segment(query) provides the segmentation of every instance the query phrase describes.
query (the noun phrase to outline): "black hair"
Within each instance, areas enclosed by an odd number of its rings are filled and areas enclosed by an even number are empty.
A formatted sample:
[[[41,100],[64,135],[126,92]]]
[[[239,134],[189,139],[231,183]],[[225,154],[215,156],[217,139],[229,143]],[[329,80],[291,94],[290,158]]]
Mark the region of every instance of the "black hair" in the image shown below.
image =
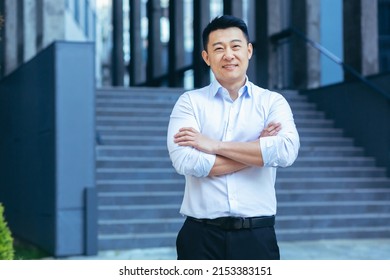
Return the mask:
[[[224,15],[222,16],[218,16],[211,21],[205,28],[202,33],[203,45],[204,50],[207,50],[207,46],[209,39],[209,34],[214,31],[220,29],[225,29],[233,27],[237,27],[238,28],[242,31],[248,42],[249,44],[249,38],[248,29],[246,24],[242,19],[229,15]]]

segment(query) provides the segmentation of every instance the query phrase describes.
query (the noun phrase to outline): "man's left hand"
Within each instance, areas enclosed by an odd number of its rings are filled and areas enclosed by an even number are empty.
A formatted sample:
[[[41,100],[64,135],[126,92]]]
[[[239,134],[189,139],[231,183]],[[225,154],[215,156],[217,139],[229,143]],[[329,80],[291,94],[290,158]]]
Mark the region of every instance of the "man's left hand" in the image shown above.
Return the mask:
[[[272,136],[276,136],[281,129],[281,123],[276,123],[272,122],[268,124],[266,128],[265,127],[261,133],[260,138],[263,137]]]
[[[184,127],[180,129],[178,133],[174,135],[174,142],[180,146],[190,146],[208,154],[215,154],[218,148],[219,142],[207,137],[191,127]]]

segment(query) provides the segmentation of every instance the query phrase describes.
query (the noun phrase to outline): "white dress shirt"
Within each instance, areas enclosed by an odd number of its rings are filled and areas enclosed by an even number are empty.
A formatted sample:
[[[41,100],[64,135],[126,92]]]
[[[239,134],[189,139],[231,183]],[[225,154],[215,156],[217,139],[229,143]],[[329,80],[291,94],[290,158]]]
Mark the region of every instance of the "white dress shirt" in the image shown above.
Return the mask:
[[[246,84],[240,89],[238,98],[233,102],[229,94],[216,80],[206,87],[186,92],[177,100],[170,117],[167,139],[168,150],[174,167],[178,173],[185,176],[185,188],[183,200],[180,211],[183,215],[198,218],[214,218],[227,216],[250,217],[276,215],[275,181],[277,167],[286,167],[292,164],[297,157],[300,144],[298,135],[290,106],[282,95],[256,86],[247,80]],[[259,142],[265,167],[249,167],[230,174],[218,176],[207,176],[215,163],[216,156],[202,152],[192,147],[177,146],[174,142],[174,136],[181,127],[192,127],[201,133],[213,139],[222,141],[247,142],[258,139],[262,131],[271,122],[280,122],[282,128],[276,136],[262,137]]]

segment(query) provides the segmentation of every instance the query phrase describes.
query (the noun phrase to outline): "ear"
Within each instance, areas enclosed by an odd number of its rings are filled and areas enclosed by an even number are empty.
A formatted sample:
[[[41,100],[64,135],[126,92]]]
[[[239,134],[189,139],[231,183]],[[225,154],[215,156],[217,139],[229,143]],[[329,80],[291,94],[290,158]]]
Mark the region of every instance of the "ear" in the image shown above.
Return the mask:
[[[248,59],[252,59],[251,58],[253,54],[253,45],[250,43],[248,43]]]
[[[210,66],[210,63],[208,54],[204,49],[202,52],[202,57],[205,63],[209,66]]]

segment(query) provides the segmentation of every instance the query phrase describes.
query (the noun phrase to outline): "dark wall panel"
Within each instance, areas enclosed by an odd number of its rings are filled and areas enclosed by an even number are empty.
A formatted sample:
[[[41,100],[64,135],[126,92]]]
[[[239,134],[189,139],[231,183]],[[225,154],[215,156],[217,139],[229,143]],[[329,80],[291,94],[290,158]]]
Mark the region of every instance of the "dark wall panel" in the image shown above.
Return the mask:
[[[389,177],[390,175],[390,99],[375,91],[360,82],[350,82],[348,83],[342,83],[317,89],[305,91],[304,94],[308,95],[310,99],[318,104],[329,116],[335,120],[337,126],[343,128],[347,135],[355,138],[356,144],[364,147],[368,155],[375,157],[379,165],[387,168]],[[386,92],[390,93],[390,73],[370,77],[369,80]]]
[[[95,159],[94,150],[95,127],[94,114],[94,48],[92,43],[75,43],[55,42],[30,61],[3,79],[0,83],[0,200],[6,206],[6,217],[12,231],[15,236],[34,243],[54,256],[77,255],[85,252],[85,188],[94,186]]]

